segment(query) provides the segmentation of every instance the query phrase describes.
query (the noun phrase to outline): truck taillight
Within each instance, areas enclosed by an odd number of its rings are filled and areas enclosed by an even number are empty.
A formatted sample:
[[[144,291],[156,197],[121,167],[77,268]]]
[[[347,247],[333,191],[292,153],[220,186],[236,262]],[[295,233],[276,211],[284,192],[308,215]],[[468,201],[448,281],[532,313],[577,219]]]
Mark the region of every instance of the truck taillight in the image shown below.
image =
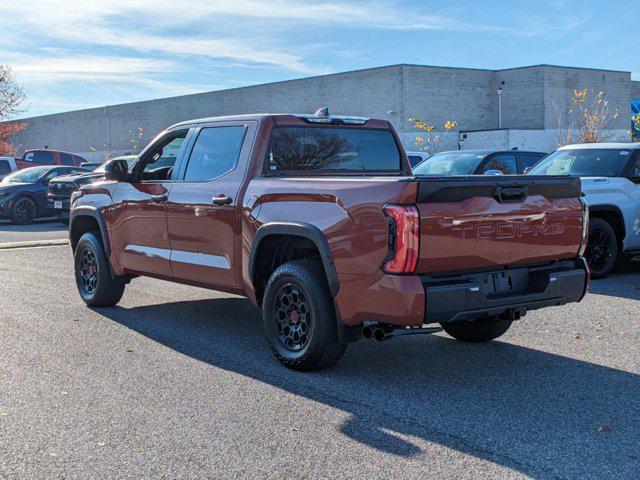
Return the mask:
[[[418,208],[414,205],[385,205],[383,210],[389,225],[389,253],[383,265],[383,270],[388,273],[413,273],[416,269],[419,253],[419,238],[420,222]]]
[[[589,212],[588,205],[584,199],[580,197],[580,201],[583,206],[582,231],[581,244],[579,250],[578,255],[583,256],[586,250],[588,241],[589,221]]]

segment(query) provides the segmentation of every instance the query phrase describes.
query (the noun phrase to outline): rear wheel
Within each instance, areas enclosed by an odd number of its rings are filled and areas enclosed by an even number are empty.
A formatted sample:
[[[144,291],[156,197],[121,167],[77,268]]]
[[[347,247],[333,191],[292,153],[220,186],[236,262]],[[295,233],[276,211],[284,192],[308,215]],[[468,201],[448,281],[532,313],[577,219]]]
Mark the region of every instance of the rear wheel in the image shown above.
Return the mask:
[[[460,341],[476,343],[485,342],[495,339],[503,335],[510,327],[513,321],[504,319],[497,319],[489,318],[487,319],[479,319],[471,321],[465,321],[442,323],[441,325],[444,331],[451,336]]]
[[[618,241],[615,232],[611,226],[606,220],[599,218],[592,218],[589,223],[589,234],[585,256],[590,269],[592,278],[602,278],[608,275],[614,267],[616,263],[618,255]]]
[[[94,232],[89,232],[82,235],[75,249],[75,271],[77,287],[83,300],[88,306],[97,307],[113,306],[119,302],[123,295],[126,283],[121,277],[113,276],[108,260],[101,241]]]
[[[329,291],[323,269],[319,262],[312,260],[297,260],[283,264],[274,271],[267,284],[263,300],[263,320],[268,341],[272,351],[282,364],[293,369],[307,371],[320,370],[332,366],[338,362],[344,353],[347,345],[339,341],[338,335],[335,310],[332,297]]]
[[[30,198],[25,197],[16,199],[11,212],[11,217],[12,223],[19,225],[27,225],[32,223],[36,216],[36,204]]]

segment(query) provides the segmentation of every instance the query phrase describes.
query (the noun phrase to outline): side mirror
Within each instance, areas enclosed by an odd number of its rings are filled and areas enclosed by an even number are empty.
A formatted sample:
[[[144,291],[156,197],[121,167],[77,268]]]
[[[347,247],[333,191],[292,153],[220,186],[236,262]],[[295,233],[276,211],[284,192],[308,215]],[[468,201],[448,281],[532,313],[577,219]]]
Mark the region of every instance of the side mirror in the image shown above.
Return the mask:
[[[505,174],[501,171],[496,169],[489,169],[484,172],[484,175],[503,175]]]
[[[115,181],[126,181],[128,177],[128,163],[124,160],[113,160],[108,163],[105,167],[105,179]]]

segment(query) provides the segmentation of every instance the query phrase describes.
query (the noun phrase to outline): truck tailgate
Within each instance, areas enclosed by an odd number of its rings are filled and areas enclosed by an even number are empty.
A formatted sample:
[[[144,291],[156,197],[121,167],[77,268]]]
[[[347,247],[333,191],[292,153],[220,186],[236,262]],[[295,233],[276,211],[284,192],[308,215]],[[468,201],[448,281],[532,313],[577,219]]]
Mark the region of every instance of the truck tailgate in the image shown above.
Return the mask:
[[[416,273],[427,274],[501,268],[507,266],[540,264],[545,262],[576,257],[581,244],[584,208],[580,200],[581,190],[580,178],[574,177],[532,176],[468,176],[464,177],[419,177],[417,204],[420,216],[420,253]]]

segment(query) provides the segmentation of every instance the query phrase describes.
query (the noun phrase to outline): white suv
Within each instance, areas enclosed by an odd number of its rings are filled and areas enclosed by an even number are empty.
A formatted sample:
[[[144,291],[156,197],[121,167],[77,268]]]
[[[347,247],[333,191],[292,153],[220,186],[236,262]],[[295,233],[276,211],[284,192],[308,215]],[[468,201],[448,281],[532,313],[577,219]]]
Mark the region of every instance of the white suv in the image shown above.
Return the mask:
[[[629,255],[640,254],[640,143],[596,143],[565,146],[557,150],[531,168],[528,175],[573,175],[581,177],[583,190],[590,214],[589,237],[585,256],[590,266],[593,278],[602,278],[612,270],[621,254]]]

